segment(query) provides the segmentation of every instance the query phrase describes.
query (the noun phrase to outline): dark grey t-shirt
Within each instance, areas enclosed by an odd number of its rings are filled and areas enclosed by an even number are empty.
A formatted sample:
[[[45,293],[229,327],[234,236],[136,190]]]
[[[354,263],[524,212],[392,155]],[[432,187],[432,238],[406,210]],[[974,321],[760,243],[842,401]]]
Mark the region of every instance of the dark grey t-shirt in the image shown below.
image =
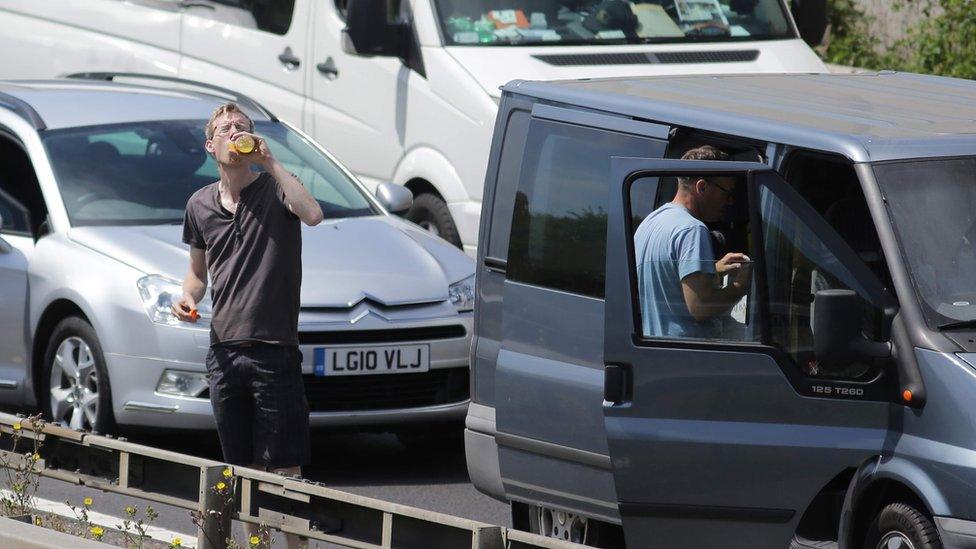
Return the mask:
[[[211,345],[252,340],[284,345],[298,345],[297,326],[300,303],[301,269],[301,231],[299,218],[286,207],[283,192],[271,174],[263,173],[242,191],[236,214],[231,213],[221,205],[217,182],[200,189],[189,198],[186,208],[183,241],[193,247],[205,250],[213,303],[213,315],[211,323]]]

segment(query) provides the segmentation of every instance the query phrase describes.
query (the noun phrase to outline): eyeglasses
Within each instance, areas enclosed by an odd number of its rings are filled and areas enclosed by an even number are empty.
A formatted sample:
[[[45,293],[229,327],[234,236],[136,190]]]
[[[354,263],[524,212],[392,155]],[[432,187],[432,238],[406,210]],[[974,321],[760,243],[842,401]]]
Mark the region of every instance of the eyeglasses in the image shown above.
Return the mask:
[[[230,133],[234,130],[239,131],[250,131],[251,129],[250,125],[244,122],[238,123],[235,122],[231,123],[226,123],[216,127],[215,133],[219,135],[225,135]]]
[[[734,190],[730,190],[725,188],[718,184],[708,179],[705,179],[706,182],[712,185],[720,190],[724,193],[727,198],[732,198]]]

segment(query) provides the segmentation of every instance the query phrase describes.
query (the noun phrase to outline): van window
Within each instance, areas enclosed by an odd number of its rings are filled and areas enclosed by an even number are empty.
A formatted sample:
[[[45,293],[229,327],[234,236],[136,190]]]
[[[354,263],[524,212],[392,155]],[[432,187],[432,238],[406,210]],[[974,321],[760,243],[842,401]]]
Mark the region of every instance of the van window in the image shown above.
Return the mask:
[[[207,9],[196,9],[193,13],[198,16],[241,27],[255,29],[282,35],[287,33],[293,16],[295,0],[196,0],[194,4],[201,4]]]
[[[735,41],[794,38],[782,3],[778,0],[637,0],[518,0],[503,2],[483,0],[435,0],[434,4],[447,45],[484,46],[512,46],[528,44],[556,45],[731,42]]]
[[[751,191],[741,177],[709,177],[707,187],[718,185],[730,192],[723,219],[706,219],[704,224],[680,205],[670,202],[678,182],[662,177],[657,189],[657,210],[645,217],[641,200],[653,195],[637,188],[650,177],[638,178],[630,188],[636,287],[635,309],[640,321],[640,336],[646,339],[679,339],[769,343],[787,353],[804,375],[840,379],[862,379],[876,371],[869,365],[855,363],[840,371],[824,372],[814,357],[814,297],[820,289],[852,289],[862,301],[864,334],[875,334],[882,308],[884,285],[876,274],[878,257],[869,238],[874,229],[865,206],[861,219],[860,196],[845,187],[843,193],[830,186],[837,180],[827,180],[818,185],[815,171],[801,184],[804,189],[820,189],[816,195],[805,196],[777,176],[767,173]],[[715,295],[729,291],[734,274],[718,275],[716,261],[727,253],[744,252],[750,259],[742,287],[749,289],[731,300],[714,299],[708,303],[718,309],[698,309],[694,315],[683,285],[686,276],[703,273],[711,277]],[[758,209],[760,227],[752,226],[748,204]],[[759,319],[764,310],[768,321],[768,330],[762,334]],[[848,225],[858,226],[857,237],[843,234]],[[764,293],[758,290],[764,274],[766,285]],[[764,263],[765,273],[755,270]]]
[[[533,153],[523,163],[514,203],[508,260],[508,276],[511,280],[598,298],[604,297],[608,184],[611,156],[651,156],[659,142],[651,139],[550,121],[532,120],[525,150]]]
[[[530,114],[523,110],[514,110],[510,115],[503,139],[494,191],[493,207],[487,254],[491,257],[504,260],[508,258],[509,239],[516,188],[519,178],[529,125]]]

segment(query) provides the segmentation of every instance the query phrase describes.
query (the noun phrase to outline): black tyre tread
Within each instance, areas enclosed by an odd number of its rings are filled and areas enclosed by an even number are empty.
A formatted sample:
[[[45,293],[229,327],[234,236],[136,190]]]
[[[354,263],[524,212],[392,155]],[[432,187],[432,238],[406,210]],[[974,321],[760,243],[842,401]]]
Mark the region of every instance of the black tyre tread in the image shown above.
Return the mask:
[[[57,344],[69,334],[79,335],[86,340],[96,355],[96,368],[101,367],[99,372],[99,393],[105,395],[105,400],[99,404],[99,412],[97,420],[99,424],[98,429],[99,434],[114,434],[117,428],[111,403],[111,389],[102,348],[96,332],[88,321],[78,316],[69,316],[60,321],[53,329],[45,346],[44,358],[41,367],[41,385],[39,393],[41,399],[38,403],[45,418],[51,419],[50,401],[47,392],[50,385],[50,364],[57,349]]]
[[[415,222],[430,218],[437,226],[440,233],[440,237],[456,246],[461,247],[461,242],[458,231],[446,202],[437,195],[430,193],[423,193],[416,196],[412,206],[405,216],[409,220]]]
[[[939,537],[937,528],[929,517],[911,505],[904,503],[899,502],[886,505],[878,514],[869,529],[864,549],[874,549],[881,536],[886,532],[896,528],[914,538],[919,544],[919,549],[942,549],[943,545]]]

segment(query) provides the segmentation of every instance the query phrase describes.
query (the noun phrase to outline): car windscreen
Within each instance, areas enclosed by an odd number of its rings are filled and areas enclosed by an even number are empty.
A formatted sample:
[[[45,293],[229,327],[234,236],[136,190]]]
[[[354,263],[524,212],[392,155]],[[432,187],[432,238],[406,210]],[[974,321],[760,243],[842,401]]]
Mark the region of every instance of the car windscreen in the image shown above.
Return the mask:
[[[886,200],[892,222],[928,324],[933,328],[947,329],[971,325],[976,319],[976,158],[963,158],[883,163],[874,166],[875,174]]]
[[[204,148],[206,120],[167,120],[72,128],[44,132],[43,140],[52,164],[69,219],[73,226],[104,225],[132,225],[182,223],[186,201],[195,191],[219,179],[217,164]],[[337,218],[375,215],[380,213],[351,179],[330,159],[300,135],[279,123],[257,122],[254,133],[266,139],[272,152],[287,170],[299,177],[320,204],[326,218]]]
[[[656,0],[640,1],[618,0],[518,0],[503,2],[484,0],[435,0],[440,23],[447,45],[484,46],[614,44],[716,42],[751,40],[788,39],[796,37],[780,0]]]

